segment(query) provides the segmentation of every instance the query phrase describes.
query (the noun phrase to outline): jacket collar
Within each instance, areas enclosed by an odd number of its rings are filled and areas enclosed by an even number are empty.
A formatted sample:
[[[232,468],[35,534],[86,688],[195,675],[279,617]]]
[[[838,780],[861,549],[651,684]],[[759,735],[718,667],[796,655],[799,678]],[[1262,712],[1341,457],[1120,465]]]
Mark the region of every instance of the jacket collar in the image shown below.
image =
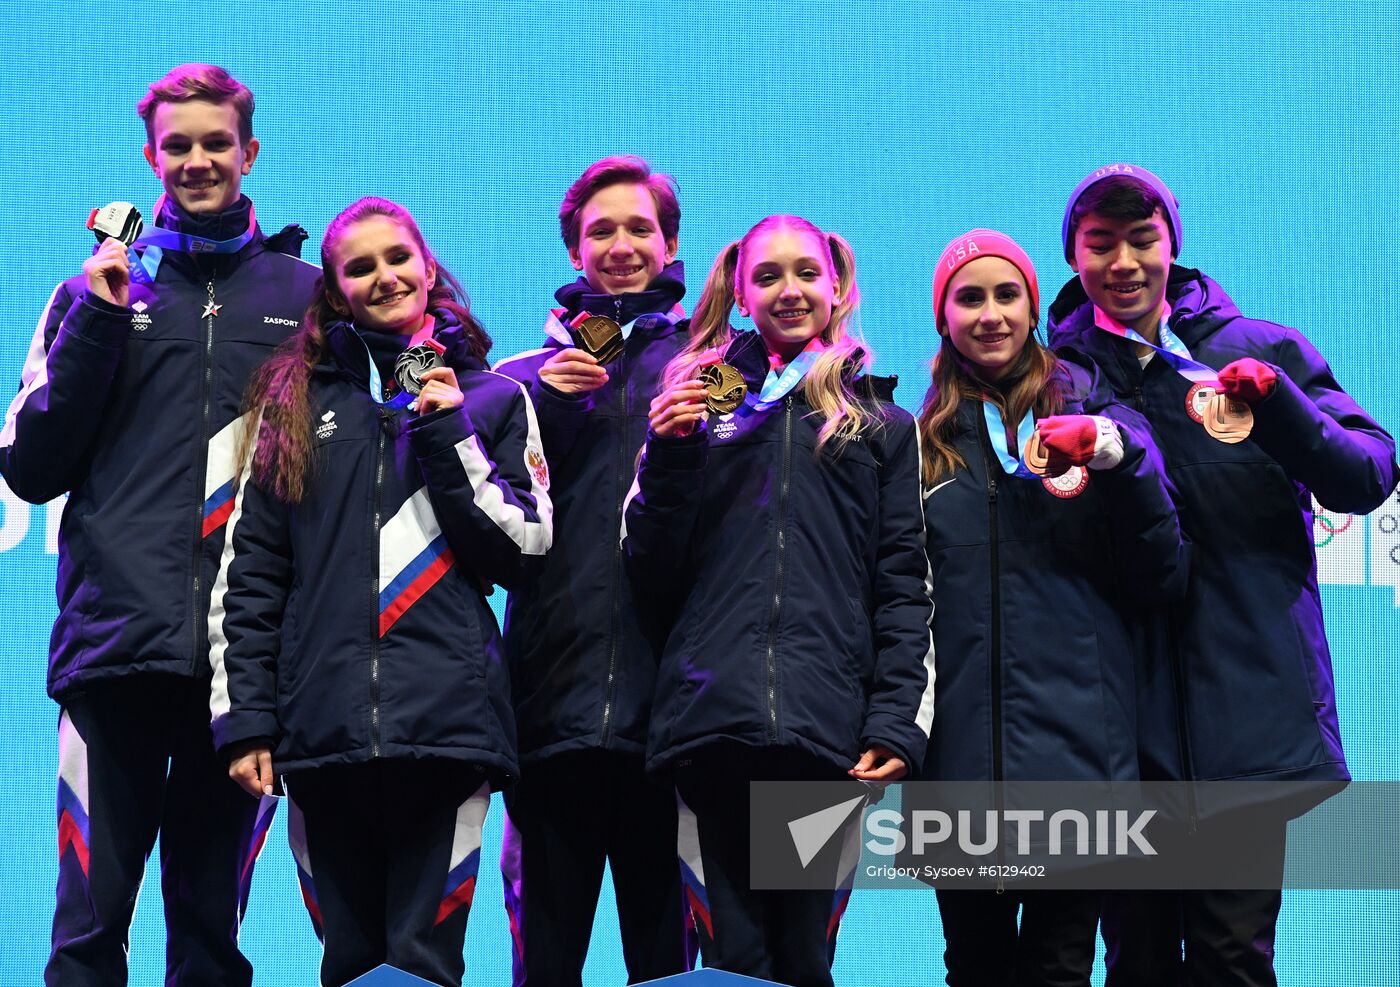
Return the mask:
[[[580,312],[587,311],[594,315],[604,315],[624,325],[644,315],[670,312],[685,295],[683,262],[673,261],[643,291],[612,295],[596,292],[584,277],[555,291],[555,298],[566,311],[559,319],[566,324]]]
[[[382,362],[387,355],[390,366],[402,348],[401,341],[373,333],[361,334],[349,321],[338,321],[326,328],[325,333],[330,364],[323,361],[322,369],[339,371],[360,387],[369,387],[369,360],[372,353]],[[433,338],[444,345],[443,361],[456,370],[485,370],[487,365],[470,354],[464,329],[452,313],[443,309],[437,309],[432,312],[434,319]]]
[[[223,240],[236,238],[247,230],[252,210],[251,200],[244,195],[229,209],[210,214],[191,214],[184,211],[171,197],[165,196],[156,222],[160,227],[212,240]],[[252,240],[236,253],[192,255],[179,250],[164,251],[161,263],[171,265],[188,279],[197,280],[228,277],[238,266],[244,258],[256,250],[262,249],[263,235],[260,227],[255,232]]]

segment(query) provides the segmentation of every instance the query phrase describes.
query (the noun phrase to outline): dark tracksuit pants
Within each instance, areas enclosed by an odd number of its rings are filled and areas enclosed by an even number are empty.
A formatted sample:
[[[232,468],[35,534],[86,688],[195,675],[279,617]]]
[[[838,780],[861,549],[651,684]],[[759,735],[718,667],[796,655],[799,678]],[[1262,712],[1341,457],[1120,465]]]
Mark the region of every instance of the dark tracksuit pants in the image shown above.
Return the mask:
[[[506,903],[514,941],[513,987],[576,987],[580,985],[606,862],[611,867],[623,952],[630,984],[688,972],[695,954],[676,856],[677,815],[674,792],[647,780],[641,756],[593,749],[560,753],[525,765],[521,780],[505,795],[509,820],[501,860]]]
[[[938,890],[937,897],[945,939],[946,983],[952,987],[1089,987],[1103,892],[1062,890],[1003,891],[979,890]]]
[[[1282,900],[1281,892],[1286,840],[1286,821],[1260,813],[1242,837],[1238,823],[1227,830],[1204,821],[1189,839],[1197,845],[1190,850],[1223,862],[1246,861],[1238,866],[1255,878],[1264,870],[1268,887],[1234,890],[1220,889],[1119,891],[1106,894],[1101,928],[1107,949],[1108,987],[1277,987],[1273,966],[1275,931]]]
[[[289,835],[305,902],[325,946],[320,975],[322,987],[338,987],[385,963],[433,983],[458,987],[464,975],[464,938],[479,865],[482,828],[489,805],[490,788],[481,770],[467,762],[376,760],[365,763],[329,766],[287,776],[290,801]]]
[[[166,926],[166,984],[244,987],[252,982],[252,967],[238,949],[238,929],[257,857],[276,806],[272,799],[255,800],[228,778],[226,764],[215,754],[210,727],[208,682],[174,676],[146,675],[95,684],[65,701],[59,723],[58,841],[59,872],[50,957],[44,979],[50,987],[126,984],[128,934],[145,866],[159,832],[162,893]]]
[[[676,771],[676,787],[681,805],[681,838],[679,847],[705,966],[796,987],[831,987],[834,938],[847,895],[836,891],[841,875],[833,875],[832,890],[752,890],[750,884],[749,786],[752,781],[847,780],[842,772],[804,752],[778,748],[753,748],[724,744],[700,751]]]

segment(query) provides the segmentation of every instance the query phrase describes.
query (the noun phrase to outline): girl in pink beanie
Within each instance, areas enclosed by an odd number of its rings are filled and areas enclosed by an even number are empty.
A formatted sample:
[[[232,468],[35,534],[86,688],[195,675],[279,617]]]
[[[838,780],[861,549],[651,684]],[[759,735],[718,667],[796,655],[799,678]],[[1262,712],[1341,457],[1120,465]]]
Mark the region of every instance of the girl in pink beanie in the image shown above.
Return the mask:
[[[1036,338],[1039,297],[1034,268],[1025,251],[1003,233],[977,228],[951,241],[938,259],[933,301],[941,346],[932,364],[932,381],[919,421],[924,457],[926,544],[935,604],[935,712],[923,777],[927,780],[1009,782],[1130,782],[1137,779],[1133,663],[1121,606],[1134,589],[1158,598],[1181,590],[1185,568],[1179,528],[1157,452],[1136,412],[1107,401],[1095,375],[1060,360]],[[1102,892],[1028,889],[1013,882],[938,890],[949,985],[1089,984]],[[1016,864],[1013,840],[1004,863]]]

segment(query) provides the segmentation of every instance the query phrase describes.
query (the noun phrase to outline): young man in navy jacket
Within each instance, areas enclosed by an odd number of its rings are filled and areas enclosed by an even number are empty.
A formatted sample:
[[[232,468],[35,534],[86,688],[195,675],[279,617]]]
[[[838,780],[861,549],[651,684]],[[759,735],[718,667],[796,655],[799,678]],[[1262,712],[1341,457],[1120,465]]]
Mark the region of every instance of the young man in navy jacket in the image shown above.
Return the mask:
[[[583,276],[556,291],[543,346],[500,362],[496,369],[526,384],[536,409],[552,480],[556,535],[539,581],[512,592],[506,613],[505,643],[511,674],[523,778],[506,796],[509,824],[502,859],[507,905],[515,938],[514,984],[566,987],[580,983],[606,860],[611,866],[628,981],[634,983],[688,971],[696,946],[688,931],[677,855],[675,795],[646,780],[643,763],[656,663],[637,621],[619,550],[622,507],[647,430],[649,406],[666,363],[687,343],[688,322],[679,303],[685,292],[682,264],[675,260],[680,212],[673,181],[631,155],[598,160],[571,185],[559,210],[560,227],[570,261]],[[603,362],[580,346],[571,325],[586,316],[607,317],[626,337],[615,356],[602,351]]]
[[[59,614],[51,639],[47,691],[59,703],[58,880],[52,952],[44,978],[52,986],[125,984],[127,936],[146,860],[159,832],[167,937],[167,984],[251,984],[252,971],[236,940],[252,872],[272,812],[240,791],[214,753],[208,715],[207,607],[233,499],[233,452],[241,397],[248,375],[296,325],[312,293],[317,269],[286,254],[306,237],[296,226],[266,239],[240,186],[258,156],[251,91],[213,65],[183,65],[156,82],[137,106],[148,132],[144,155],[165,189],[134,260],[119,239],[106,239],[76,276],[57,286],[41,319],[0,438],[0,472],[16,495],[36,504],[69,493],[61,527],[57,582]]]
[[[1143,778],[1236,782],[1232,791],[1263,809],[1252,816],[1249,846],[1281,881],[1286,819],[1338,790],[1349,778],[1339,734],[1331,664],[1322,621],[1310,507],[1313,498],[1330,511],[1365,513],[1382,503],[1399,481],[1393,439],[1346,394],[1314,347],[1296,330],[1243,316],[1218,284],[1196,270],[1174,265],[1183,241],[1176,200],[1157,176],[1137,166],[1119,163],[1091,173],[1070,196],[1062,230],[1066,258],[1079,277],[1068,283],[1050,309],[1050,341],[1062,354],[1096,363],[1118,397],[1146,415],[1179,496],[1182,531],[1193,543],[1193,569],[1186,598],[1149,634],[1139,670],[1139,748]],[[1112,894],[1103,919],[1111,987],[1179,983],[1273,985],[1273,934],[1282,899],[1275,880],[1272,888]],[[1245,847],[1220,840],[1218,820],[1199,810],[1188,845],[1234,856]],[[1295,784],[1247,789],[1268,780]]]

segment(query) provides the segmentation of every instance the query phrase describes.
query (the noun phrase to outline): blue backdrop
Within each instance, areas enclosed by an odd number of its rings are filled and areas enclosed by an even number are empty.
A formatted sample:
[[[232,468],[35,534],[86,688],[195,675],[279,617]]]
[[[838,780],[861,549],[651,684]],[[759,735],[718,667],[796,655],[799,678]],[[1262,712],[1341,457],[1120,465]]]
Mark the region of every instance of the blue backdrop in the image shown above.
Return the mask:
[[[900,374],[899,400],[912,410],[921,398],[935,341],[928,291],[937,250],[956,233],[987,224],[1015,236],[1036,262],[1046,297],[1069,275],[1057,240],[1065,195],[1089,169],[1116,159],[1139,161],[1165,178],[1182,203],[1185,263],[1208,270],[1248,312],[1300,327],[1329,357],[1342,384],[1391,431],[1400,426],[1400,394],[1388,369],[1397,255],[1397,52],[1400,16],[1394,3],[1296,4],[1245,0],[1208,13],[1201,4],[818,4],[574,3],[244,3],[220,9],[123,2],[14,10],[0,76],[0,119],[6,151],[0,194],[12,217],[0,230],[11,273],[0,282],[0,372],[16,383],[33,324],[56,281],[77,271],[92,242],[82,225],[91,207],[124,198],[148,208],[160,189],[139,154],[145,136],[133,107],[149,82],[180,61],[217,61],[256,92],[262,153],[245,184],[266,229],[296,220],[310,230],[309,259],[329,218],[357,196],[378,193],[407,204],[444,262],[464,281],[501,357],[534,345],[554,287],[574,276],[557,235],[556,210],[565,187],[588,163],[608,153],[639,152],[679,179],[684,213],[680,251],[696,294],[715,252],[768,212],[797,212],[853,242],[865,301],[861,321],[882,372]],[[36,983],[45,957],[55,874],[55,708],[43,690],[59,504],[31,508],[0,487],[0,620],[4,633],[0,718],[4,747],[5,893],[0,896],[0,983]],[[1400,625],[1400,501],[1366,518],[1323,516],[1316,531],[1345,741],[1357,778],[1400,779],[1400,745],[1391,715]],[[1284,983],[1400,983],[1400,894],[1389,892],[1288,893],[1277,946]],[[940,980],[942,940],[931,894],[863,891],[849,908],[836,970],[841,984]],[[262,985],[314,983],[319,950],[300,904],[280,818],[259,865],[243,941]],[[468,975],[473,983],[508,983],[508,936],[494,861],[500,838],[499,806],[491,813],[468,941]],[[142,897],[132,935],[132,984],[160,983],[162,930],[157,890]],[[587,972],[591,984],[623,980],[615,924],[603,907]]]

